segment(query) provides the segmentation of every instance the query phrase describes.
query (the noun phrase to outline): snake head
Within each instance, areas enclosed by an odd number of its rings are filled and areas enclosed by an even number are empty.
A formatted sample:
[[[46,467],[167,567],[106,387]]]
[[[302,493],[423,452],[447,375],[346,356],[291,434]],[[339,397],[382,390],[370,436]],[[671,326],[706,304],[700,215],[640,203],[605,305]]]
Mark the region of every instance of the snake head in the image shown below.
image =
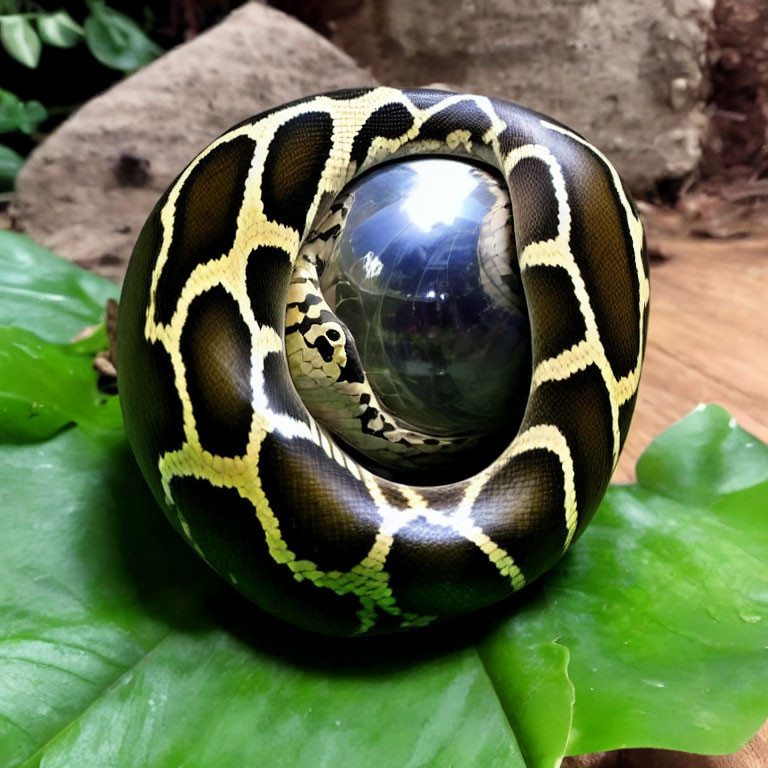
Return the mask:
[[[325,371],[330,366],[334,365],[343,370],[347,363],[347,354],[346,350],[347,338],[343,325],[337,321],[327,321],[313,324],[303,335],[308,348],[315,350],[317,354],[315,363],[316,367],[320,367]],[[337,379],[339,371],[335,371]]]

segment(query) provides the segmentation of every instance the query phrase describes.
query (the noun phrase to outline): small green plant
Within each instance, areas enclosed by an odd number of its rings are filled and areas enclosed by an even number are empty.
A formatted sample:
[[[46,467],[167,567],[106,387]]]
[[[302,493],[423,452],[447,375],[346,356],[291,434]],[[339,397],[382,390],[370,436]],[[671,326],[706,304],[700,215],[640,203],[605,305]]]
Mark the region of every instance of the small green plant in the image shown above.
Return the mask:
[[[86,14],[82,25],[78,23],[64,9],[51,12],[42,10],[32,3],[26,3],[21,0],[0,0],[0,43],[8,55],[27,67],[34,68],[39,65],[43,44],[61,48],[71,48],[84,41],[95,58],[105,66],[124,72],[130,72],[148,63],[161,53],[162,49],[153,42],[133,19],[110,7],[102,0],[85,0]]]
[[[14,94],[6,90],[0,89],[0,134],[11,133],[19,131],[28,135],[34,134],[40,123],[46,119],[48,115],[47,111],[40,102],[35,100],[24,102]],[[23,157],[10,147],[0,143],[0,193],[9,191],[13,188],[15,177],[23,163]]]
[[[162,53],[162,49],[150,39],[134,20],[109,6],[102,0],[84,0],[82,24],[77,22],[66,10],[43,11],[36,3],[25,0],[0,0],[0,67],[5,54],[30,69],[38,68],[44,46],[68,49],[84,43],[95,58],[106,67],[126,73],[136,70]],[[37,100],[24,101],[10,91],[0,89],[0,134],[22,133],[31,136],[49,115],[48,110]],[[14,148],[0,142],[0,194],[11,191],[24,159]]]

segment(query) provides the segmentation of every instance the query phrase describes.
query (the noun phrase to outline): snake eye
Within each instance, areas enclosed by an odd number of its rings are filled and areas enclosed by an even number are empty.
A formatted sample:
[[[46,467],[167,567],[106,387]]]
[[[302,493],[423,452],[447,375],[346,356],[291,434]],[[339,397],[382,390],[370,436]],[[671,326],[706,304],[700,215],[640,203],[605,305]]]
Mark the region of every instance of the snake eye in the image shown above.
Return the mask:
[[[289,303],[289,314],[300,305],[300,323],[287,324],[286,339],[293,381],[310,411],[359,461],[378,474],[412,484],[438,484],[459,480],[474,474],[495,459],[517,432],[527,402],[531,377],[530,327],[515,251],[509,194],[503,180],[488,168],[453,159],[425,157],[382,165],[354,181],[337,199],[327,217],[318,223],[305,243],[294,274],[294,288],[302,287],[303,304]],[[309,371],[306,363],[321,327],[330,340],[338,322],[342,330],[334,333],[346,344],[346,362],[327,377]]]

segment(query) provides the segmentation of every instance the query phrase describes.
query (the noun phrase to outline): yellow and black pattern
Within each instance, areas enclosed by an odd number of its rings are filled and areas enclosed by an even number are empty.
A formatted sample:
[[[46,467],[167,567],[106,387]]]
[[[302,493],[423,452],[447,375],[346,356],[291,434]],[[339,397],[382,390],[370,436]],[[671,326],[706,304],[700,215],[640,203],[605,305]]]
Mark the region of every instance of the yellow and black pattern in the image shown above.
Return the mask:
[[[347,445],[376,460],[378,466],[417,470],[446,464],[456,448],[476,448],[476,441],[462,436],[438,437],[414,430],[383,406],[368,379],[353,336],[345,324],[336,316],[326,300],[320,285],[320,274],[330,258],[345,221],[344,210],[334,204],[329,215],[301,249],[288,292],[284,335],[287,358],[293,382],[310,414]]]
[[[333,635],[378,632],[423,625],[487,605],[522,587],[556,562],[589,522],[611,478],[634,406],[645,343],[649,289],[642,225],[627,193],[610,163],[580,136],[542,116],[506,102],[471,95],[379,88],[311,97],[247,120],[213,142],[184,170],[153,209],[136,246],[119,304],[120,393],[129,439],[144,474],[171,521],[203,558],[259,606],[296,624]],[[356,464],[309,414],[292,383],[283,344],[289,288],[302,244],[352,178],[379,162],[416,154],[459,155],[496,168],[508,182],[520,270],[532,327],[533,375],[528,405],[518,434],[492,465],[465,481],[437,487],[414,487],[386,481]]]

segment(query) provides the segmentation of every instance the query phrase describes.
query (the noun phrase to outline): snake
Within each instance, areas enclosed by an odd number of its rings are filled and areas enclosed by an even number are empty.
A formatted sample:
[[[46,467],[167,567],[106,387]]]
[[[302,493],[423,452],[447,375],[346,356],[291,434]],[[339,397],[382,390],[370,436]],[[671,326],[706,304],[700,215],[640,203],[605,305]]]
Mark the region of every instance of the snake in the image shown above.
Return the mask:
[[[327,635],[352,636],[409,630],[456,618],[503,600],[553,567],[584,531],[606,492],[627,434],[636,401],[646,342],[650,290],[643,226],[632,198],[609,160],[582,136],[552,118],[501,99],[439,90],[375,87],[313,95],[278,107],[235,125],[200,152],[170,185],[150,214],[136,242],[121,292],[118,322],[118,387],[128,440],[147,484],[174,528],[215,571],[261,609],[295,626]],[[309,317],[319,291],[315,280],[296,272],[310,234],[339,209],[338,201],[349,183],[377,165],[425,155],[444,156],[489,167],[503,179],[511,206],[513,244],[531,327],[531,383],[521,424],[495,459],[467,478],[433,485],[407,484],[367,466],[312,415],[300,396],[289,365],[286,329]],[[338,356],[328,375],[338,378],[347,363]],[[324,315],[324,333],[344,330]]]
[[[347,275],[331,269],[327,280],[320,278],[344,249],[343,232],[348,225],[354,230],[360,214],[347,225],[347,218],[356,204],[357,184],[333,203],[330,213],[312,232],[302,247],[294,269],[287,300],[285,343],[291,377],[311,415],[342,441],[370,460],[381,470],[391,469],[406,482],[410,479],[423,485],[454,473],[457,453],[467,460],[470,449],[478,467],[495,446],[495,436],[483,433],[482,424],[471,428],[455,424],[427,432],[401,418],[394,405],[387,406],[369,380],[353,334],[329,305],[329,299],[337,309],[350,301],[355,315],[367,315],[357,291],[374,292],[382,289],[384,263],[374,251],[365,252]],[[472,183],[480,184],[492,201],[479,223],[476,255],[479,280],[488,305],[505,316],[527,319],[515,261],[509,248],[512,242],[510,204],[508,191],[479,167],[461,164]],[[401,398],[397,382],[387,377],[382,388],[395,403]],[[449,263],[452,246],[450,240],[439,247],[440,258]],[[514,423],[518,409],[509,409],[509,421]],[[523,355],[518,353],[512,363],[519,361],[521,369]],[[364,201],[359,210],[370,209]]]

